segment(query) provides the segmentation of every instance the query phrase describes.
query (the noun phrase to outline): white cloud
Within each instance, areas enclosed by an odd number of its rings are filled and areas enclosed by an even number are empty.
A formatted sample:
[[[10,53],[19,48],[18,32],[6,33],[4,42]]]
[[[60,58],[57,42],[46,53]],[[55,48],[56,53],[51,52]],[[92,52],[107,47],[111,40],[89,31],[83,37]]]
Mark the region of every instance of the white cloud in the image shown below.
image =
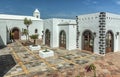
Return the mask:
[[[97,4],[99,2],[95,0],[84,0],[84,4],[88,5],[91,4]]]
[[[116,1],[117,4],[120,5],[120,1]]]
[[[94,4],[95,4],[99,3],[96,1],[91,2]]]

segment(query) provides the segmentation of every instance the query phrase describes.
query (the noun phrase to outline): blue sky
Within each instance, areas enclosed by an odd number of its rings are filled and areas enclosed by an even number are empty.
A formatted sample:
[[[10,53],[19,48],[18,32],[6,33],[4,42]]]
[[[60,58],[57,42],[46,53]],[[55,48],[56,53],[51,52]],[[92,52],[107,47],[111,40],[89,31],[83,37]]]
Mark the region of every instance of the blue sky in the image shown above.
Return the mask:
[[[38,8],[41,14],[41,18],[49,18],[53,17],[68,18],[74,18],[78,15],[91,13],[100,12],[109,12],[113,13],[120,14],[120,0],[0,0],[0,14],[8,14],[25,15],[32,15],[32,12],[36,9],[34,8]]]

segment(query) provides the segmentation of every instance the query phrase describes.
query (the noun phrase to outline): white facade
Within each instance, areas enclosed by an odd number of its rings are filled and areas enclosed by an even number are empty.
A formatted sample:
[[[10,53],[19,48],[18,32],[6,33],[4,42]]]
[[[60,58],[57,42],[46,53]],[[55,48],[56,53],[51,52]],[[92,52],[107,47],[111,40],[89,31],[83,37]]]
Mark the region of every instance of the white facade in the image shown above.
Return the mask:
[[[82,41],[82,35],[84,31],[88,30],[92,32],[92,33],[96,32],[96,36],[98,36],[94,38],[94,51],[93,49],[94,53],[96,50],[96,54],[98,50],[99,52],[99,47],[97,46],[98,44],[99,38],[98,37],[99,31],[99,27],[98,29],[99,23],[98,24],[99,20],[99,13],[94,13],[96,14],[92,14],[82,15],[78,16],[78,22],[77,20],[78,24],[78,29],[80,33],[79,36],[79,42],[78,40],[79,44],[79,47],[82,51],[82,43],[83,39]]]
[[[28,16],[10,15],[0,14],[0,46],[4,45],[8,45],[6,44],[9,43],[10,39],[10,31],[14,30],[14,28],[19,30],[19,39],[22,35],[22,33],[25,28],[26,30],[26,26],[24,23],[24,18],[30,19],[32,20],[32,24],[29,27],[29,35],[35,34],[37,29],[37,34],[39,34],[39,39],[43,39],[43,44],[47,45],[53,48],[64,48],[68,50],[72,50],[78,48],[81,50],[86,50],[91,51],[94,53],[100,54],[104,54],[110,52],[115,52],[120,50],[120,15],[112,14],[113,13],[102,12],[90,14],[81,15],[77,16],[76,20],[68,19],[53,18],[44,20],[40,19],[40,13],[37,8],[33,13],[33,16]]]
[[[37,29],[37,33],[39,34],[39,39],[43,39],[42,38],[43,33],[42,35],[43,27],[43,20],[42,19],[31,16],[26,16],[12,15],[0,14],[0,28],[1,26],[0,31],[0,45],[7,45],[7,44],[10,40],[10,31],[11,31],[15,28],[17,28],[19,31],[19,39],[22,35],[22,32],[25,28],[26,30],[26,25],[24,24],[24,20],[25,18],[33,20],[32,21],[32,23],[29,27],[29,35],[35,34],[35,29]]]
[[[93,53],[104,53],[102,54],[109,52],[107,51],[111,51],[115,52],[120,50],[120,33],[119,35],[120,29],[120,15],[113,14],[104,12],[99,12],[101,13],[95,13],[91,14],[81,15],[77,16],[77,18],[78,30],[77,30],[80,34],[80,36],[76,38],[78,38],[78,43],[77,43],[79,48],[82,50],[86,49],[85,48],[83,44],[83,40],[84,42],[83,37],[84,37],[83,32],[87,30],[87,31],[91,31],[90,32],[94,38],[92,39],[94,40],[93,47]],[[106,39],[107,41],[107,33],[112,36],[112,40],[110,40],[107,42]],[[109,38],[111,39],[111,37]],[[109,43],[111,44],[108,44]],[[111,46],[108,46],[109,45]]]
[[[113,32],[114,36],[114,52],[119,51],[120,49],[120,33],[119,35],[120,31],[120,15],[110,13],[106,13],[106,32],[110,30]]]
[[[0,46],[5,45],[6,45],[7,38],[6,35],[7,37],[6,33],[7,31],[6,30],[6,26],[3,26],[0,24],[1,28],[0,29]],[[4,22],[0,21],[0,23],[4,24],[2,23],[6,23],[3,21]]]
[[[76,21],[75,20],[67,19],[60,19],[55,18],[51,19],[48,19],[44,20],[44,43],[45,45],[46,34],[45,36],[46,32],[45,34],[46,30],[49,30],[50,32],[50,47],[54,48],[55,47],[60,47],[60,32],[63,31],[65,32],[66,36],[66,43],[65,48],[69,50],[76,49]]]

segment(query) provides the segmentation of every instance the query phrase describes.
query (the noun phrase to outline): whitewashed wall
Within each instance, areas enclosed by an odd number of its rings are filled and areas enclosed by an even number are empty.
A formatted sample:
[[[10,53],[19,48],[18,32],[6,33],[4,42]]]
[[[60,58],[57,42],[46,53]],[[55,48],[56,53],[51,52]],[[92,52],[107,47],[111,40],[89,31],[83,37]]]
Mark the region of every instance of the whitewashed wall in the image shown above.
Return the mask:
[[[45,20],[44,21],[44,22],[43,26],[44,24],[43,29],[44,33],[43,40],[43,44],[45,44],[45,33],[47,29],[50,31],[50,36],[51,34],[50,39],[50,47],[52,44],[52,40],[51,42],[52,38],[52,32],[53,20],[51,19],[47,19]]]
[[[106,32],[110,30],[111,31],[113,32],[114,36],[114,52],[119,51],[120,51],[120,15],[110,13],[106,13]],[[115,35],[117,34],[118,31],[119,33],[119,35]]]
[[[4,38],[6,37],[7,40],[3,39],[4,40],[4,43],[6,45],[6,44],[9,41],[9,36],[7,36],[7,34],[6,34],[7,32],[5,32],[7,27],[9,31],[12,30],[15,27],[17,27],[20,30],[20,36],[21,36],[22,29],[26,29],[26,25],[24,25],[24,19],[23,20],[10,20],[10,19],[0,19],[0,26],[2,28],[0,31],[4,32],[4,34],[1,34],[1,37]],[[32,24],[30,25],[30,27],[29,27],[29,33],[30,35],[35,34],[35,29],[38,29],[39,39],[41,39],[43,34],[42,34],[42,31],[43,31],[43,23],[42,20],[32,20]],[[2,31],[3,29],[4,31]],[[10,35],[8,34],[8,35]],[[5,28],[4,27],[5,27]],[[4,29],[3,28],[4,28]],[[1,41],[2,42],[2,41]]]
[[[94,51],[93,49],[94,53],[99,53],[99,42],[98,44],[99,40],[99,13],[95,13],[93,14],[79,15],[78,18],[78,24],[80,33],[79,40],[79,49],[83,50],[82,49],[82,35],[85,30],[89,30],[93,33],[94,31],[96,33],[96,37],[94,37]]]
[[[6,29],[6,25],[3,23],[7,23],[5,21],[1,20],[0,21],[0,46],[4,45],[8,45],[7,44],[6,40],[7,41],[6,35],[7,37],[6,32],[7,32]]]
[[[71,50],[72,49],[76,49],[76,32],[76,26],[73,27],[73,25],[64,25],[62,24],[61,26],[61,23],[66,22],[71,20],[69,19],[63,19],[51,18],[53,19],[48,19],[44,20],[44,35],[46,30],[46,29],[50,30],[51,34],[50,39],[50,47],[54,48],[55,47],[59,47],[59,35],[61,30],[64,30],[66,33],[66,49]],[[45,34],[44,36],[44,40],[43,41],[45,45]],[[74,37],[71,36],[75,36],[75,37]],[[73,37],[72,38],[71,38],[69,37]]]
[[[38,31],[39,37],[40,40],[42,38],[43,32],[42,34],[43,28],[43,20],[41,20],[37,21],[39,20],[34,21],[36,20],[32,21],[32,23],[29,28],[29,31],[30,35],[35,34],[35,29],[39,30]],[[24,26],[25,26],[25,25],[24,24]]]
[[[68,45],[70,46],[68,48],[69,50],[76,49],[76,25],[69,25],[69,29],[68,27],[69,33],[69,38],[68,36],[69,40]]]

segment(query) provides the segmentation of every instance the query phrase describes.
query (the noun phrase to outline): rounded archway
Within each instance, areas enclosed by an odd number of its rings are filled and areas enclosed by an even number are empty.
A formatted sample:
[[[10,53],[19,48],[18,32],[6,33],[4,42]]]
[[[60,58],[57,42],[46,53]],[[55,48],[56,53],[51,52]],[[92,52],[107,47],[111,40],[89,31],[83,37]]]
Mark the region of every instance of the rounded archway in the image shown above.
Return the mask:
[[[114,36],[112,31],[108,31],[106,34],[106,53],[113,52],[114,44]]]
[[[85,50],[93,52],[94,42],[94,38],[91,31],[87,30],[83,32],[82,37],[82,49]]]
[[[18,28],[16,27],[15,27],[12,29],[12,33],[13,39],[19,39],[19,32],[20,32]]]
[[[66,48],[66,34],[64,30],[62,30],[61,32],[60,30],[59,39],[59,47]]]
[[[50,45],[50,31],[47,29],[45,32],[45,45],[51,46]]]

